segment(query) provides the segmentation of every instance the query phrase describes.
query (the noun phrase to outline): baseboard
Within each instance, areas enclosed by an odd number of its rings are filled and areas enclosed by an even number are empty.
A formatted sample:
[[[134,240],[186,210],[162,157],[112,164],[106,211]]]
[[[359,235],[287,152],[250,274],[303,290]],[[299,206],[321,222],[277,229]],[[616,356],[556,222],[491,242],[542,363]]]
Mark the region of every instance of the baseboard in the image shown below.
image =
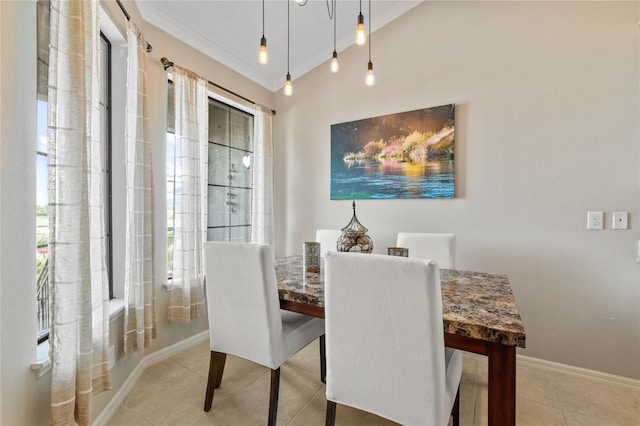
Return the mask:
[[[519,365],[529,366],[555,372],[598,381],[615,385],[628,387],[636,389],[640,388],[640,380],[630,378],[578,367],[545,360],[522,355],[517,355],[517,361]]]
[[[201,343],[208,340],[209,336],[209,329],[183,340],[177,343],[152,353],[144,357],[138,364],[114,396],[105,407],[93,423],[93,425],[106,425],[116,413],[135,384],[147,368]]]

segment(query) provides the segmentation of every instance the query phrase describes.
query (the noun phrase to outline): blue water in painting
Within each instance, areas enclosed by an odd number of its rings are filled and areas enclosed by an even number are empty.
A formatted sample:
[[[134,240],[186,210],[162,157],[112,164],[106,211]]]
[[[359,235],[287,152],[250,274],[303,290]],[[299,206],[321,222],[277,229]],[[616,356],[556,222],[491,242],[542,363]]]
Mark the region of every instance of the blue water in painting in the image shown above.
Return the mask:
[[[422,163],[400,162],[389,159],[384,160],[342,161],[332,161],[331,180],[331,199],[335,200],[348,199],[396,199],[419,198],[454,198],[454,161],[426,161]]]

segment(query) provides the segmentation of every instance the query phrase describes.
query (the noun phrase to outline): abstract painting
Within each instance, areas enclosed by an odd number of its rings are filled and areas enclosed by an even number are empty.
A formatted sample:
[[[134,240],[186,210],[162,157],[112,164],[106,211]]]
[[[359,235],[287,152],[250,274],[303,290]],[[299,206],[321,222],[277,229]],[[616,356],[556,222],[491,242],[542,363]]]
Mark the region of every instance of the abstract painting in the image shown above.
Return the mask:
[[[444,105],[331,125],[331,200],[356,199],[453,198],[455,193],[454,170],[455,145],[454,104]]]

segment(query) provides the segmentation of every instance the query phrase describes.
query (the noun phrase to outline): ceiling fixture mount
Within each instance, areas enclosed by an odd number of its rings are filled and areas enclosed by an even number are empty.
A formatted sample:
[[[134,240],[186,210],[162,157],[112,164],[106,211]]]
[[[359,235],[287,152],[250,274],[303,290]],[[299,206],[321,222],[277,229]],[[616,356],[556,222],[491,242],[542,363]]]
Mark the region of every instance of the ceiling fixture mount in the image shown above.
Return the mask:
[[[268,62],[267,42],[264,33],[265,22],[264,15],[265,17],[264,6],[264,0],[262,2],[262,20],[263,26],[262,38],[261,36],[258,58],[260,64],[267,64]]]
[[[363,46],[366,42],[367,37],[365,28],[364,23],[364,18],[362,14],[362,9],[361,5],[362,1],[360,0],[360,12],[357,19],[357,24],[355,36],[355,43],[359,46]]]

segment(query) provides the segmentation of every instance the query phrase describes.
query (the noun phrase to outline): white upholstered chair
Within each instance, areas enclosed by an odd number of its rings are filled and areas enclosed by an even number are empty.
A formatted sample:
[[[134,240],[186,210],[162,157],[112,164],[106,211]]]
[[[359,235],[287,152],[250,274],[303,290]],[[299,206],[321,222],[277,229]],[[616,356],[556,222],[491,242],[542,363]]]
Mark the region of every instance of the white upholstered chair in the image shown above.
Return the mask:
[[[319,242],[321,245],[321,257],[324,257],[328,251],[337,251],[337,242],[341,234],[341,230],[337,229],[318,229],[316,235],[316,242]]]
[[[446,233],[415,233],[401,232],[397,234],[397,246],[409,248],[409,258],[417,258],[425,260],[429,259],[434,260],[438,263],[439,267],[445,269],[454,269],[455,265],[454,252],[454,247],[455,239],[454,234]]]
[[[327,425],[335,424],[336,404],[348,405],[405,425],[426,425],[443,426],[447,424],[452,413],[454,426],[459,423],[459,386],[462,368],[462,359],[460,351],[444,347],[444,338],[441,291],[438,265],[434,262],[386,255],[343,253],[329,252],[325,258],[325,292]]]
[[[276,420],[279,388],[280,366],[289,358],[301,349],[324,334],[324,320],[286,311],[280,309],[276,277],[272,253],[268,246],[248,243],[204,242],[206,289],[209,323],[211,355],[204,410],[209,411],[211,407],[215,388],[220,386],[227,353],[258,363],[271,369],[271,390],[268,425],[276,425]],[[321,352],[321,363],[325,355]]]

